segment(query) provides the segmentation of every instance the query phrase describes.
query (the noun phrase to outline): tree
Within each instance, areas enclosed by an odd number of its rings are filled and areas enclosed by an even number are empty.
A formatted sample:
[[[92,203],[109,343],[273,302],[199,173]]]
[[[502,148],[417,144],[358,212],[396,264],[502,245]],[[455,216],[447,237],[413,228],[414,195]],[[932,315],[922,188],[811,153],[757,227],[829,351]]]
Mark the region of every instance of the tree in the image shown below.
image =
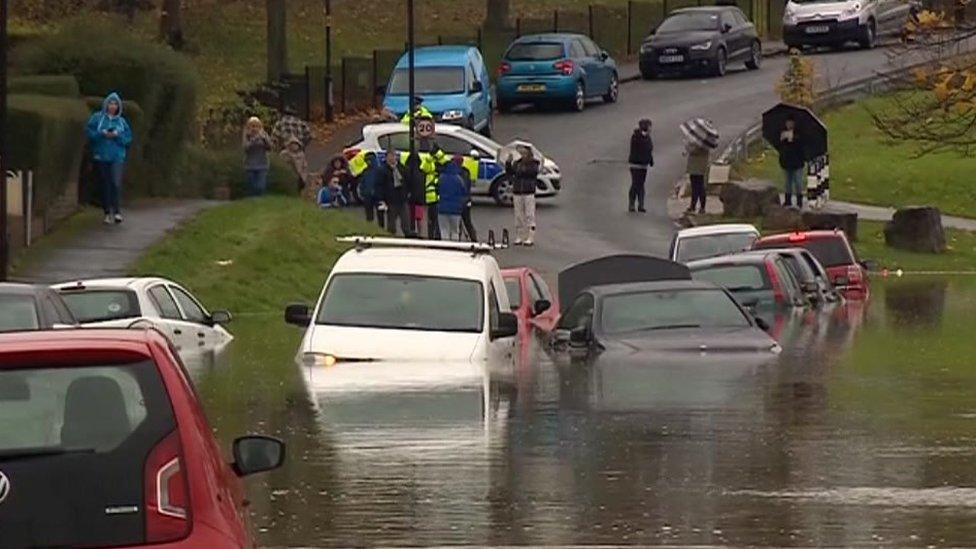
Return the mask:
[[[507,28],[509,24],[510,4],[510,0],[486,0],[486,15],[484,23],[485,27],[491,29],[503,29]]]
[[[776,90],[782,102],[805,107],[812,107],[815,100],[814,85],[814,70],[812,62],[803,56],[799,50],[791,50],[787,68],[776,86]]]
[[[870,112],[875,125],[889,140],[914,144],[918,156],[938,151],[954,151],[969,156],[976,147],[976,57],[971,52],[969,43],[976,30],[961,25],[964,21],[964,4],[961,10],[957,0],[952,21],[943,13],[923,11],[913,16],[903,31],[901,44],[890,53],[892,63],[898,70],[890,71],[886,77],[889,85],[898,91],[890,96],[883,106]],[[910,71],[902,69],[911,62]]]
[[[184,45],[184,39],[182,21],[182,0],[163,0],[160,19],[160,37],[175,50],[180,50]]]
[[[281,75],[287,72],[286,0],[266,0],[267,36],[267,76],[269,82],[280,80]]]

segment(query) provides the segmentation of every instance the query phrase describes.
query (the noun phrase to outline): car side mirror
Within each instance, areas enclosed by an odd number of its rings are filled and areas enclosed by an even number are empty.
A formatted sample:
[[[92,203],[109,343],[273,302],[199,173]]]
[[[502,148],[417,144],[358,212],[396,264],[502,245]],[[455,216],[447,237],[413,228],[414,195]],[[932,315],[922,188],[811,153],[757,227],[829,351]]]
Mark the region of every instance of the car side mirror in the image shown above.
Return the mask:
[[[490,335],[492,340],[516,336],[518,333],[518,320],[515,314],[508,312],[499,313],[498,326],[493,329]]]
[[[804,282],[802,286],[803,291],[809,293],[815,292],[819,290],[819,285],[815,282]]]
[[[599,56],[602,61],[607,61],[610,57],[610,56],[608,52],[604,50],[603,52],[602,50]]]
[[[311,322],[311,308],[306,304],[291,304],[286,307],[284,317],[286,323],[301,327],[307,327]]]
[[[536,316],[540,315],[549,310],[552,306],[551,301],[544,299],[540,299],[535,302],[533,306],[533,314]]]
[[[569,334],[569,343],[573,346],[580,346],[580,347],[589,345],[591,339],[589,330],[587,326],[579,326],[579,327],[572,329]]]
[[[733,28],[731,24],[727,23],[725,23],[722,27],[722,33],[726,33],[730,32]]]
[[[871,259],[867,259],[860,262],[860,265],[865,269],[869,271],[875,271],[879,270],[879,263],[876,261]]]
[[[219,310],[211,312],[210,317],[210,321],[211,325],[224,325],[230,323],[232,320],[232,316],[230,312],[225,310]]]
[[[285,457],[285,444],[280,440],[270,437],[257,435],[238,437],[233,443],[233,455],[234,459],[233,468],[237,475],[241,477],[278,468],[283,464]]]
[[[481,81],[474,81],[471,85],[470,89],[470,93],[472,94],[481,93],[484,89],[484,87]]]
[[[839,276],[834,279],[834,285],[838,287],[843,287],[848,285],[849,281],[848,277],[844,276]]]
[[[769,332],[771,328],[768,322],[762,318],[754,315],[754,319],[756,326],[765,332]]]

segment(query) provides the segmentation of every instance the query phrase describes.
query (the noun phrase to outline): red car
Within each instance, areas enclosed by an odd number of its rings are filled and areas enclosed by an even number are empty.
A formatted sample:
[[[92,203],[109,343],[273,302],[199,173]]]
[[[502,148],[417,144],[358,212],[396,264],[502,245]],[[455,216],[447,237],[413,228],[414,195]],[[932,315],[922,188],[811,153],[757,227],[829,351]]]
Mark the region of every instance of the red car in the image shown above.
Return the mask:
[[[279,467],[284,457],[284,443],[264,436],[239,437],[233,444],[235,462],[225,462],[190,380],[167,339],[155,330],[70,330],[0,335],[0,547],[86,547],[235,548],[254,546],[248,531],[243,487],[239,477]]]
[[[793,247],[801,247],[810,251],[825,268],[832,283],[845,298],[854,300],[867,298],[869,294],[868,273],[864,263],[859,262],[844,232],[840,230],[814,230],[773,235],[760,238],[754,245],[754,249]]]
[[[530,334],[534,329],[547,334],[553,330],[559,318],[559,304],[540,275],[531,268],[518,268],[506,269],[502,271],[512,311],[519,318],[519,328],[520,336]]]

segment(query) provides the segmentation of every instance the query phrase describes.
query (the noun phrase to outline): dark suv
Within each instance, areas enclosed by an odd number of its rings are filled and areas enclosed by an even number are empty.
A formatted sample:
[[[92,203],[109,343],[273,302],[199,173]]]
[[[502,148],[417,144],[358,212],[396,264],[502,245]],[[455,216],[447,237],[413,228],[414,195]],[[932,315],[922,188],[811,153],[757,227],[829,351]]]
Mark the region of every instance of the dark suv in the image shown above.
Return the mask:
[[[717,6],[680,9],[673,11],[641,44],[639,62],[641,75],[645,79],[652,79],[664,73],[705,73],[721,77],[725,74],[728,63],[743,62],[748,69],[758,69],[762,60],[762,46],[754,25],[750,22],[739,8],[732,6]]]

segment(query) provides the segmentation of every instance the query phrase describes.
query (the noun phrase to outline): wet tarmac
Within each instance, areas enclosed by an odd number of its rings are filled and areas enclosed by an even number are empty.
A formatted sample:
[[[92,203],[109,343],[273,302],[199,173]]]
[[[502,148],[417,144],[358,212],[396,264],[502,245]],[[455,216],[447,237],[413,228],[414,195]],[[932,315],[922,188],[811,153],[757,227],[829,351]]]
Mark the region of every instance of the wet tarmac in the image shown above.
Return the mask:
[[[632,364],[551,359],[537,348],[518,365],[485,371],[465,365],[352,365],[330,372],[303,372],[292,361],[299,335],[272,318],[249,318],[234,325],[237,340],[215,364],[201,363],[193,371],[219,437],[226,442],[242,432],[266,432],[286,439],[289,453],[285,468],[249,481],[252,521],[262,544],[271,546],[688,544],[707,545],[976,545],[976,391],[971,319],[976,312],[976,277],[914,278],[876,283],[870,303],[784,317],[774,328],[785,351],[774,360],[726,361],[703,357]]]

